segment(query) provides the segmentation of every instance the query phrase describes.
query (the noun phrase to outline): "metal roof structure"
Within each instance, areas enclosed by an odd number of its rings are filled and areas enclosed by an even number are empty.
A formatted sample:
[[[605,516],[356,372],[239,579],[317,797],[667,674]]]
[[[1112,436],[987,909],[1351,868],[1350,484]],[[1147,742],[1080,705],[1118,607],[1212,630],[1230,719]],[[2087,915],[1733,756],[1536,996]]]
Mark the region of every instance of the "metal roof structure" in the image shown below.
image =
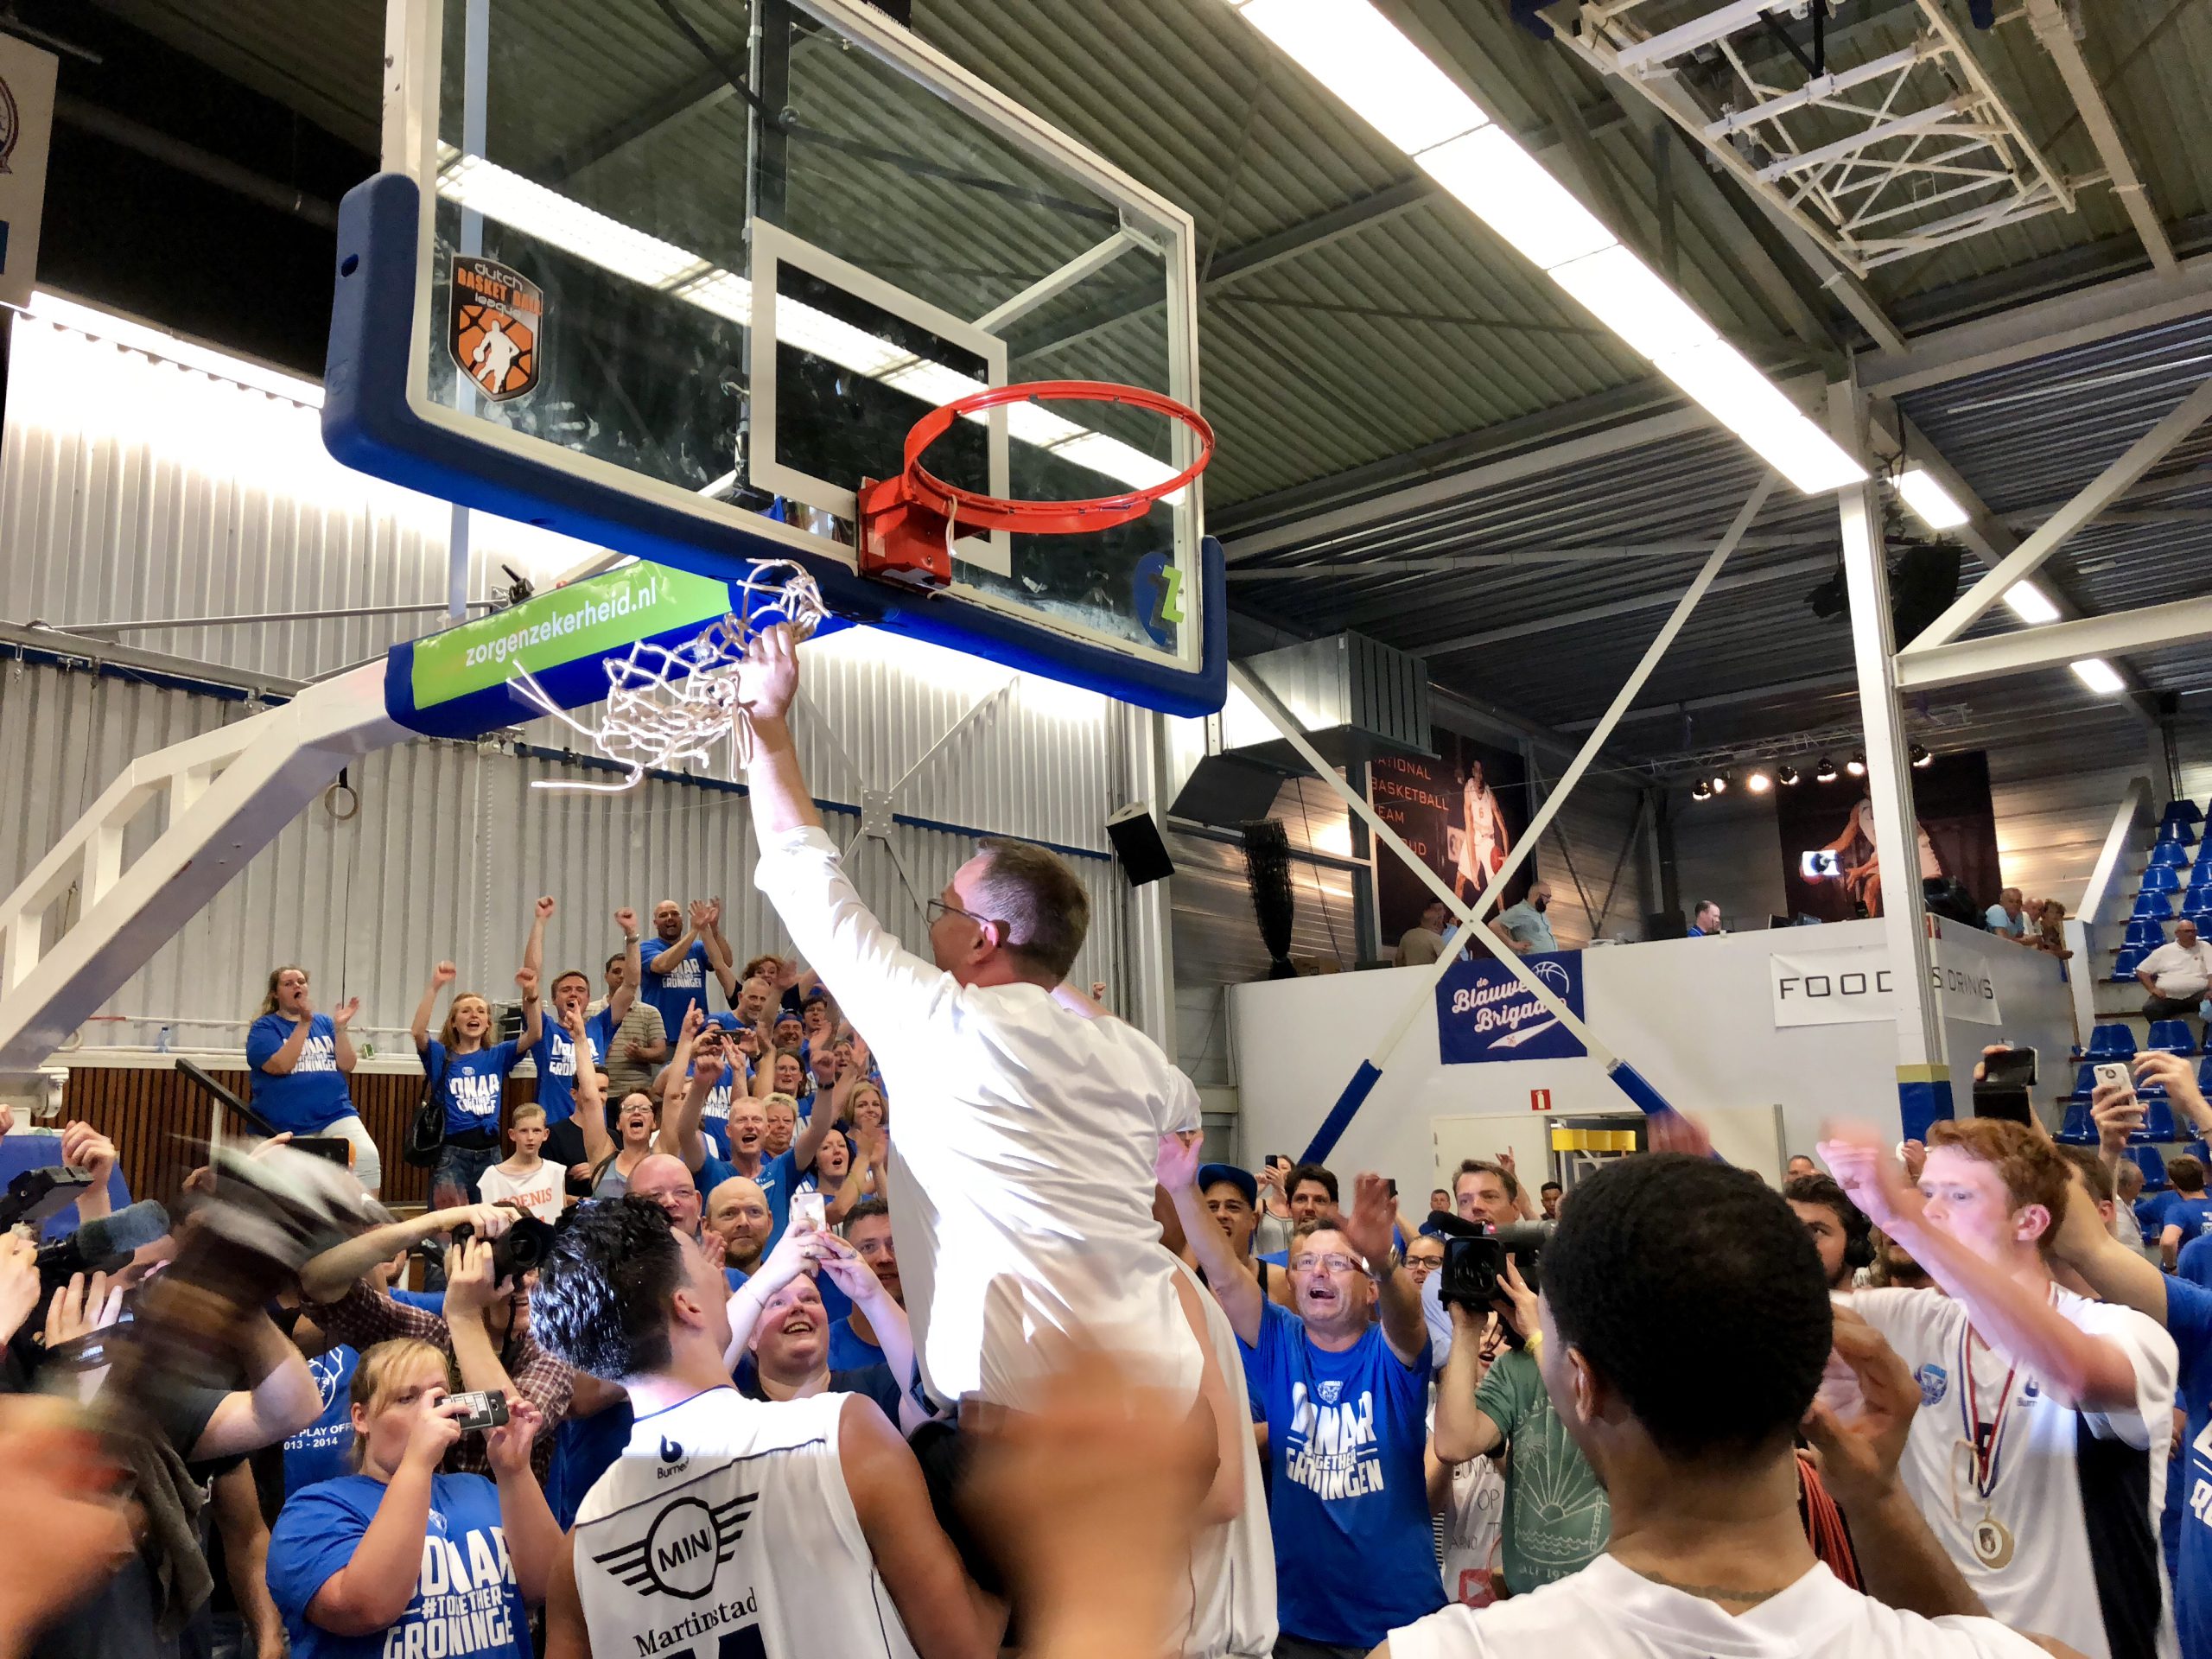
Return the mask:
[[[1201,232],[1203,404],[1222,441],[1207,486],[1210,523],[1230,549],[1235,610],[1264,629],[1308,636],[1350,626],[1427,657],[1440,684],[1567,737],[1591,724],[1758,475],[1757,458],[1652,375],[1648,365],[1217,0],[913,0],[916,32],[1192,213]],[[1849,373],[1886,398],[2022,536],[2212,370],[2212,0],[2080,5],[2026,0],[1977,30],[1962,0],[1822,0],[1827,61],[1864,64],[1910,46],[1932,10],[1948,22],[2030,150],[2063,181],[2074,204],[1875,265],[1847,281],[1637,88],[1516,21],[1508,0],[1377,0],[1376,3],[1738,346],[1817,410],[1822,382]],[[1784,490],[1769,506],[1612,744],[1618,765],[1664,767],[1683,755],[1837,726],[1854,709],[1848,630],[1805,604],[1837,558],[1835,505]],[[383,0],[318,0],[312,29],[277,0],[99,0],[101,6],[374,152]],[[2206,592],[2212,438],[2200,433],[2044,571],[2050,586],[2088,613]],[[562,125],[712,120],[715,74],[674,48],[663,0],[604,0],[600,21],[636,49],[581,60]],[[2062,669],[1923,698],[1930,728],[1983,741],[2060,716],[2130,726],[2129,705],[2094,697]],[[1762,14],[1726,41],[1751,77],[1782,84],[1811,41],[1808,17]],[[2177,647],[2132,663],[2144,692],[2212,694],[2212,650]],[[720,40],[741,39],[742,0],[669,0]],[[1634,10],[1667,27],[1745,7],[1713,0],[1640,0]],[[1141,315],[1100,322],[1102,353],[1137,348],[1152,324]],[[1543,16],[1567,33],[1594,8],[1560,0]]]

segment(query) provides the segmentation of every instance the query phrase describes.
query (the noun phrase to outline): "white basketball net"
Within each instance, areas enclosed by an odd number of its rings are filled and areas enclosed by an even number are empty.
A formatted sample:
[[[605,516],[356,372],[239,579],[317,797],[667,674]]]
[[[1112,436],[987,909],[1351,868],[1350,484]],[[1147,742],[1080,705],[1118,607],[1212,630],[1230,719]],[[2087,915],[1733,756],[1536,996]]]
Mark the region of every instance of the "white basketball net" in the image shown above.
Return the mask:
[[[710,764],[714,746],[728,736],[735,742],[741,768],[751,763],[751,730],[737,697],[737,668],[753,637],[778,623],[788,624],[800,640],[810,637],[828,614],[815,580],[797,563],[779,561],[756,564],[745,580],[732,586],[741,602],[688,643],[671,648],[640,640],[623,654],[601,658],[610,688],[596,728],[575,719],[553,701],[527,670],[517,670],[514,683],[544,712],[591,741],[600,752],[628,772],[623,782],[601,784],[556,779],[532,780],[534,788],[613,793],[632,790],[650,770],[671,770],[688,764]]]

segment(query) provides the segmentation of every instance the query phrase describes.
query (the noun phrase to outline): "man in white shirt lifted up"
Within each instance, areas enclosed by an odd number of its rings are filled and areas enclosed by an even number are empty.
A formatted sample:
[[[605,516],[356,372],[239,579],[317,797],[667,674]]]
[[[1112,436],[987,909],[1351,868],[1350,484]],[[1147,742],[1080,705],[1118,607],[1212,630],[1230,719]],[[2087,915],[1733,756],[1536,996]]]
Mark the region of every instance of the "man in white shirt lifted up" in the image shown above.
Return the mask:
[[[1154,1043],[1065,982],[1088,930],[1088,896],[1058,855],[1027,843],[988,840],[929,906],[928,960],[906,950],[867,908],[844,874],[803,778],[786,718],[800,673],[789,631],[777,626],[757,636],[739,673],[739,695],[755,738],[747,780],[760,853],[755,878],[808,963],[871,1045],[900,1117],[891,1154],[893,1229],[923,1384],[942,1407],[970,1398],[1019,1410],[1033,1405],[1048,1366],[1038,1332],[1066,1333],[1112,1352],[1142,1382],[1202,1405],[1214,1416],[1220,1460],[1207,1518],[1225,1521],[1240,1504],[1249,1425],[1232,1420],[1197,1300],[1160,1248],[1153,1166],[1160,1135],[1199,1126],[1197,1091]]]
[[[1840,1184],[1876,1225],[1923,1266],[1941,1289],[1862,1289],[1851,1306],[1891,1344],[1918,1379],[1922,1402],[1904,1459],[1904,1481],[1937,1540],[1993,1615],[2010,1625],[2056,1638],[2091,1659],[2170,1659],[2178,1650],[2158,1542],[2178,1360],[2173,1338],[2147,1316],[2115,1304],[2092,1301],[2055,1283],[2046,1258],[2069,1203],[2069,1168],[2047,1139],[2019,1124],[1975,1118],[1935,1124],[1916,1191],[1880,1137],[1855,1125],[1834,1130],[1820,1149]]]

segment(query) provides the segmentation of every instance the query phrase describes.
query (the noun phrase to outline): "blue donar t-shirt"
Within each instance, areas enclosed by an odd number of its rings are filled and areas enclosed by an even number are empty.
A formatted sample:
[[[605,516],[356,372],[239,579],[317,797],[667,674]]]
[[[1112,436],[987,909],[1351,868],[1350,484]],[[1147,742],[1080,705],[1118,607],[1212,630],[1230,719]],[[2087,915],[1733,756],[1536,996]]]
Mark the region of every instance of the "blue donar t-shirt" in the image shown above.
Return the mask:
[[[569,1120],[575,1113],[574,1082],[576,1063],[575,1046],[566,1031],[549,1017],[545,1020],[539,1042],[530,1052],[537,1074],[537,1103],[545,1109],[548,1126]],[[613,1026],[604,1008],[586,1021],[586,1035],[594,1069],[603,1071],[612,1041]]]
[[[650,965],[663,946],[646,945],[643,952],[643,995],[660,1012],[666,1031],[672,1041],[680,1032],[686,1014],[696,1002],[704,1012],[707,1003],[707,982],[711,963],[703,941],[695,940],[688,951],[665,975],[654,972]]]
[[[433,1077],[443,1072],[442,1089],[448,1136],[475,1131],[488,1131],[496,1137],[500,1128],[502,1095],[505,1077],[519,1059],[519,1044],[512,1040],[467,1053],[450,1053],[442,1043],[433,1039],[421,1052],[422,1063]]]
[[[530,1659],[531,1651],[524,1604],[517,1589],[493,1483],[481,1476],[439,1473],[433,1478],[430,1514],[414,1593],[399,1621],[385,1630],[357,1637],[335,1635],[308,1622],[306,1608],[325,1584],[351,1561],[386,1492],[385,1484],[366,1475],[349,1475],[310,1487],[289,1499],[270,1535],[266,1574],[275,1604],[284,1618],[293,1659],[376,1659],[436,1654],[447,1659]]]
[[[2179,1226],[2183,1243],[2212,1233],[2212,1198],[2172,1196],[2168,1198],[2162,1217],[2162,1226]]]
[[[318,1388],[323,1410],[315,1421],[283,1442],[284,1489],[287,1498],[308,1486],[352,1473],[351,1452],[354,1437],[350,1415],[350,1388],[359,1359],[358,1351],[341,1343],[306,1362]]]
[[[340,1118],[355,1115],[346,1075],[338,1068],[334,1024],[327,1014],[317,1013],[309,1017],[309,1033],[292,1071],[280,1076],[262,1069],[292,1036],[299,1023],[274,1013],[259,1017],[251,1027],[245,1051],[252,1077],[251,1107],[276,1128],[303,1135],[314,1134]]]
[[[1351,1349],[1332,1354],[1312,1344],[1299,1317],[1276,1304],[1267,1303],[1256,1347],[1240,1345],[1249,1387],[1265,1404],[1272,1477],[1271,1522],[1279,1573],[1279,1620],[1282,1634],[1323,1644],[1369,1647],[1445,1605],[1434,1554],[1425,1483],[1426,1403],[1433,1359],[1426,1341],[1415,1364],[1407,1365],[1391,1351],[1378,1325],[1370,1326]]]
[[[2212,1292],[2194,1282],[2167,1275],[2167,1325],[2179,1353],[2178,1393],[2186,1413],[2185,1436],[2174,1448],[2167,1471],[2170,1497],[2179,1485],[2177,1559],[2171,1564],[2177,1625],[2184,1659],[2204,1659],[2212,1654]]]

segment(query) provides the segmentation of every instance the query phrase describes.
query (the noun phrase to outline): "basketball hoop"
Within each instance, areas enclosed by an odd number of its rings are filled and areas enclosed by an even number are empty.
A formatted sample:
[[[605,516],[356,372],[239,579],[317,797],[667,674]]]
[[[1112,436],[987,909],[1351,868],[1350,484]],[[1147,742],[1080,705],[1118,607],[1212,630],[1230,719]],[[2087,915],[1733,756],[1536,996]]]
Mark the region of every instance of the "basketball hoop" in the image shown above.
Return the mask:
[[[736,670],[753,637],[777,624],[788,625],[801,640],[811,636],[828,614],[814,578],[793,562],[760,563],[743,580],[731,584],[734,603],[730,610],[690,640],[671,647],[640,639],[621,655],[607,655],[601,663],[609,683],[604,713],[596,728],[575,719],[550,696],[526,669],[516,669],[513,684],[546,713],[591,741],[603,755],[627,770],[623,782],[601,785],[561,779],[533,780],[532,788],[612,793],[632,790],[649,770],[671,770],[683,764],[710,762],[713,746],[727,735],[734,740],[741,768],[750,765],[751,731],[737,698]]]
[[[918,421],[906,442],[903,472],[891,479],[863,480],[859,494],[858,568],[862,574],[925,589],[950,584],[955,531],[1005,531],[1041,535],[1073,535],[1106,531],[1144,517],[1156,503],[1189,486],[1209,465],[1216,442],[1211,427],[1197,411],[1171,397],[1140,387],[1105,382],[1056,379],[989,388],[945,404]],[[1065,501],[1033,501],[996,497],[952,485],[925,468],[920,458],[959,418],[1012,403],[1081,400],[1122,404],[1168,416],[1192,429],[1199,440],[1199,453],[1191,466],[1159,484],[1110,496]]]

